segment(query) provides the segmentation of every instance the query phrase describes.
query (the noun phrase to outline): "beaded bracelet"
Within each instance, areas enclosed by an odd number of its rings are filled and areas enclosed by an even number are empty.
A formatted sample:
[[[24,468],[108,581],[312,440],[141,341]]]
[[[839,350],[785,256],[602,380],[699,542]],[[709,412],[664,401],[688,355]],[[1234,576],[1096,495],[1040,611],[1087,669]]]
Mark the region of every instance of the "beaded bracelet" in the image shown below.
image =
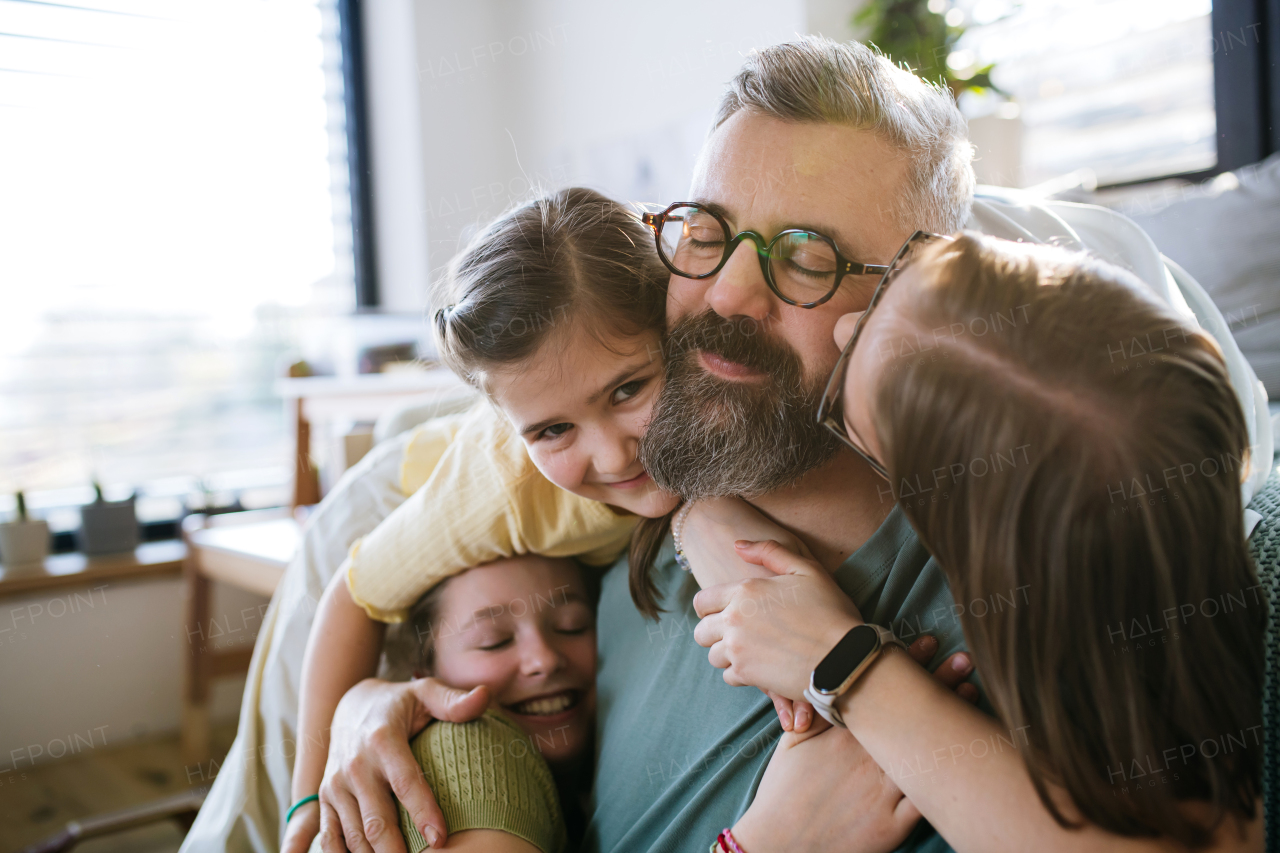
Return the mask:
[[[671,528],[675,550],[675,561],[680,568],[687,572],[691,570],[691,566],[684,552],[682,537],[683,530],[687,516],[692,507],[692,503],[685,503],[677,512],[672,521]]]

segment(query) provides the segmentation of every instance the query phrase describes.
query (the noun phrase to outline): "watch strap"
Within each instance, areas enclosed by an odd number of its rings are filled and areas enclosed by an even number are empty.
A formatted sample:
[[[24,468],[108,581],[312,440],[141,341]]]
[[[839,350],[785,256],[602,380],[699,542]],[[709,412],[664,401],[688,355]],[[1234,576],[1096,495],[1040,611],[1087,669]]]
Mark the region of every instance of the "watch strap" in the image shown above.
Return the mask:
[[[810,684],[804,691],[804,697],[822,717],[832,724],[843,728],[847,728],[836,706],[837,700],[857,681],[850,682],[843,690],[833,693],[823,693],[814,689],[812,674]],[[892,631],[879,625],[869,624],[876,632],[880,642],[879,648],[871,654],[877,658],[886,646],[894,645],[906,649],[906,644],[894,635]]]

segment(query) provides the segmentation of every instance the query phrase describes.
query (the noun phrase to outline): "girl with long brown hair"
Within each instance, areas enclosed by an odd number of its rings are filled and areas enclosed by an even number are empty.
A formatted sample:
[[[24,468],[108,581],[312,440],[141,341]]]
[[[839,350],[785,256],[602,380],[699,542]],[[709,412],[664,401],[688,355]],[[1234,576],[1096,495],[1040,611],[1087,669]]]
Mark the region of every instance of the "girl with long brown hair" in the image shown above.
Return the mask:
[[[1260,849],[1262,639],[1266,612],[1242,528],[1241,481],[1252,463],[1245,422],[1216,342],[1146,293],[1144,284],[1121,269],[1048,247],[1019,245],[968,234],[926,245],[903,271],[887,276],[869,311],[842,319],[835,335],[844,352],[832,385],[831,426],[887,480],[885,492],[897,501],[947,576],[978,675],[1000,723],[968,707],[880,645],[838,689],[821,691],[839,719],[954,849]],[[737,556],[780,574],[703,591],[695,601],[703,620],[695,635],[731,684],[749,684],[798,700],[812,692],[862,616],[821,567],[772,541],[736,542]],[[748,814],[734,831],[745,850],[765,849],[767,832]],[[801,607],[747,608],[784,587]]]

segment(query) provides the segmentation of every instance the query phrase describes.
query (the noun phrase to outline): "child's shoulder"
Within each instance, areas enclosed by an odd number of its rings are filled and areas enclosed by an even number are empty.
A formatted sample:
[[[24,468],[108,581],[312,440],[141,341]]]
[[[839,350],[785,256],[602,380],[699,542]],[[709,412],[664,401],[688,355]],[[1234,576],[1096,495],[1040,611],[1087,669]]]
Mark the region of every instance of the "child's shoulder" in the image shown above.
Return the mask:
[[[415,747],[419,744],[434,746],[449,744],[452,748],[472,749],[476,746],[488,747],[496,743],[514,738],[528,742],[528,737],[510,720],[498,711],[490,709],[477,719],[466,722],[433,721],[412,740]]]
[[[442,772],[447,775],[488,774],[500,768],[516,773],[537,785],[553,785],[549,769],[535,745],[521,729],[499,712],[489,709],[480,718],[464,723],[436,721],[428,725],[411,743],[415,757],[427,772]]]
[[[413,739],[410,746],[427,782],[445,816],[451,833],[470,828],[498,829],[515,834],[548,853],[565,849],[566,831],[551,770],[526,733],[500,713],[490,710],[478,719],[463,723],[434,721]],[[401,826],[411,851],[426,847],[404,808],[400,807]]]

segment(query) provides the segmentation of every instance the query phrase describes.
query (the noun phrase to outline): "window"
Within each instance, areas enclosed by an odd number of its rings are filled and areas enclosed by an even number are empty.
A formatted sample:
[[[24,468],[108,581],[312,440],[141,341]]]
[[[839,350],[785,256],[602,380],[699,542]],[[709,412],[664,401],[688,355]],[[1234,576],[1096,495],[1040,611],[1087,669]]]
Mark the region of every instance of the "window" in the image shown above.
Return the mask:
[[[212,489],[268,488],[277,503],[283,499],[291,448],[283,407],[272,389],[281,364],[317,319],[355,307],[342,59],[337,0],[69,0],[65,3],[0,0],[0,267],[0,493],[43,492],[46,505],[78,503],[95,478],[116,493],[140,487],[161,516],[200,482]]]
[[[1012,96],[1017,107],[1003,105],[1004,114],[1021,118],[1021,183],[1027,187],[1083,170],[1101,186],[1211,170],[1218,164],[1214,91],[1214,54],[1223,48],[1215,43],[1210,20],[1211,2],[1205,0],[962,0],[947,10],[948,24],[967,26],[947,64],[962,72],[995,64],[991,82]],[[998,110],[1001,98],[966,95],[960,105],[971,117]]]

